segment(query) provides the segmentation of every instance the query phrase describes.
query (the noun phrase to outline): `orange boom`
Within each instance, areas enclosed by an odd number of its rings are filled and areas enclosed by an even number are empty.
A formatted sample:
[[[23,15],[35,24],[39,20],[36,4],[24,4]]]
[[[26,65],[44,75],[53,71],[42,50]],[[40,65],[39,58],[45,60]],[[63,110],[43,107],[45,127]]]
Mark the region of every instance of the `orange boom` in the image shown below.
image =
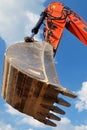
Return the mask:
[[[44,18],[46,22],[46,26],[44,30],[43,29],[44,33],[44,37],[45,41],[49,42],[53,47],[56,50],[59,44],[60,40],[61,39],[64,28],[65,27],[81,41],[86,45],[87,45],[87,24],[78,14],[73,11],[68,7],[64,6],[62,3],[58,2],[53,2],[48,5],[48,6],[41,15],[40,19],[36,25],[32,30],[32,32],[36,34],[37,33],[39,28],[43,22]]]
[[[65,28],[66,21],[66,17],[67,15],[65,11],[64,10],[64,5],[62,3],[54,2],[52,3],[48,6],[46,10],[47,14],[46,25],[46,31],[45,40],[50,43],[51,43],[54,48],[56,49],[58,45],[63,32],[64,26]]]

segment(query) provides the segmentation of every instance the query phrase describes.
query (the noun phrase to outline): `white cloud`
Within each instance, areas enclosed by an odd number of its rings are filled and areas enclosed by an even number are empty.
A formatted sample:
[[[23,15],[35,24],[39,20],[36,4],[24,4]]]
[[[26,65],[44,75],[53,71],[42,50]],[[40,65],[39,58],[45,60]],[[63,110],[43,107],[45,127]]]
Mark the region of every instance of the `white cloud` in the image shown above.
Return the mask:
[[[79,125],[73,125],[69,119],[67,118],[62,118],[60,122],[57,123],[57,127],[52,129],[55,130],[87,130],[87,125],[83,125],[77,126]]]
[[[61,118],[61,121],[57,123],[57,127],[52,130],[67,130],[67,129],[71,130],[75,130],[73,125],[72,125],[70,120],[68,118],[64,117],[65,118]]]
[[[77,92],[78,98],[78,99],[75,106],[78,110],[79,112],[85,110],[87,110],[87,82],[83,82],[82,85],[82,86],[81,90]]]
[[[62,124],[70,124],[72,122],[67,118],[62,118],[61,122],[59,123]]]
[[[2,122],[0,122],[0,130],[16,130],[15,128],[11,128],[13,127],[9,124],[6,124]]]
[[[6,103],[5,106],[7,114],[8,113],[12,115],[19,115],[20,114],[21,116],[21,113]]]
[[[34,130],[30,128],[29,128],[28,130]]]
[[[8,45],[9,44],[13,42],[23,40],[23,37],[29,34],[25,34],[28,33],[30,31],[35,24],[35,23],[41,12],[44,8],[43,3],[47,0],[25,0],[27,1],[23,0],[22,1],[20,0],[9,0],[9,3],[8,0],[1,0],[0,3],[0,36],[4,38],[4,41],[5,39],[7,43],[8,41]],[[28,31],[26,31],[26,27],[28,27]]]
[[[34,127],[43,128],[45,128],[47,126],[45,125],[31,117],[25,116],[21,121],[22,125],[24,122],[24,124],[28,124]]]
[[[76,126],[75,130],[87,130],[87,125],[85,126],[86,125],[82,125],[80,126]]]

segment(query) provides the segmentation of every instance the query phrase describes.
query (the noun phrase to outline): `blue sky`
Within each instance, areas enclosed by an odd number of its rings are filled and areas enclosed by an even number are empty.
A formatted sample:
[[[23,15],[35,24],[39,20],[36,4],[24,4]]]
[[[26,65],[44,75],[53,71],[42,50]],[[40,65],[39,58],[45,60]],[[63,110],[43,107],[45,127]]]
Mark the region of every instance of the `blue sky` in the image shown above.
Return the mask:
[[[66,129],[73,130],[87,130],[87,59],[87,46],[86,46],[74,36],[69,32],[65,29],[64,32],[60,45],[55,58],[56,68],[59,80],[62,85],[75,92],[78,96],[76,99],[65,98],[73,105],[69,108],[61,107],[62,108],[66,111],[66,115],[62,116],[62,120],[59,122],[57,122],[57,127],[55,128],[48,127],[30,117],[26,115],[22,114],[15,110],[4,101],[0,95],[0,130],[40,130],[38,129],[46,130],[50,129],[51,130],[68,130]],[[6,0],[1,0],[0,5],[0,87],[1,85],[2,87],[2,82],[3,62],[5,50],[5,49],[12,44],[13,44],[18,41],[23,41],[24,36],[29,35],[30,35],[30,31],[34,26],[39,17],[39,15],[47,5],[49,3],[53,1],[53,0],[47,1],[49,0],[9,0],[9,2]],[[85,0],[71,0],[61,0],[65,5],[71,8],[83,17],[83,18],[87,23],[87,1]],[[36,37],[36,39],[40,39],[41,41],[40,32]],[[1,91],[1,87],[0,88],[0,93]]]

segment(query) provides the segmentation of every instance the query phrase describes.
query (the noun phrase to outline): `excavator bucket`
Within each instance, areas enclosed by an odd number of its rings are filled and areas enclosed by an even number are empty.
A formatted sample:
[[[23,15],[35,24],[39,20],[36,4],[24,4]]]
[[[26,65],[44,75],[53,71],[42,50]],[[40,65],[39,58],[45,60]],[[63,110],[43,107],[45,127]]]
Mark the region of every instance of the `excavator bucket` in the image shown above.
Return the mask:
[[[56,126],[55,122],[52,121],[55,120],[60,121],[60,117],[59,117],[55,114],[52,112],[60,114],[65,114],[65,111],[64,111],[58,107],[58,105],[62,105],[66,107],[70,107],[70,103],[69,103],[62,98],[62,94],[71,98],[75,98],[77,96],[76,95],[60,85],[58,79],[55,67],[53,56],[53,49],[51,45],[46,42],[40,42],[36,41],[34,42],[22,42],[11,45],[6,51],[5,55],[4,64],[3,78],[2,85],[2,95],[6,102],[19,111],[28,115],[47,125],[54,126]]]

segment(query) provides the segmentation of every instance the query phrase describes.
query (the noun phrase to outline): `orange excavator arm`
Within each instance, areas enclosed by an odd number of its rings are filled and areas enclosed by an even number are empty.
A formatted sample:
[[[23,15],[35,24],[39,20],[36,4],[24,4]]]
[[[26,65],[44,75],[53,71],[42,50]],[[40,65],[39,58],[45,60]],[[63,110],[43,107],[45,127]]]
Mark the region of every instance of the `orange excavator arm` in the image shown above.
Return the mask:
[[[64,6],[62,3],[56,2],[51,2],[53,3],[49,4],[46,10],[48,15],[47,19],[47,23],[46,25],[48,30],[47,31],[48,40],[46,41],[49,41],[56,49],[59,44],[59,42],[61,38],[64,28],[65,27],[74,35],[81,41],[86,45],[87,45],[87,24],[78,14],[73,11],[68,7]],[[52,27],[48,25],[55,25],[56,28],[50,28]],[[51,34],[50,36],[49,34],[49,30]]]
[[[44,29],[43,28],[44,40],[48,42],[53,46],[54,50],[56,50],[57,49],[60,42],[60,40],[62,36],[64,28],[66,28],[68,30],[74,35],[81,41],[86,45],[87,45],[87,24],[78,14],[73,11],[68,7],[67,7],[60,2],[51,2],[41,15],[41,16],[38,22],[34,28],[32,30],[33,33],[36,34],[37,34],[38,31],[40,27],[44,20],[45,20],[45,25],[46,25]]]
[[[73,11],[72,10],[70,15],[69,15],[67,19],[68,19],[68,21],[66,25],[66,28],[74,35],[81,41],[86,45],[87,45],[87,24],[78,14]]]

